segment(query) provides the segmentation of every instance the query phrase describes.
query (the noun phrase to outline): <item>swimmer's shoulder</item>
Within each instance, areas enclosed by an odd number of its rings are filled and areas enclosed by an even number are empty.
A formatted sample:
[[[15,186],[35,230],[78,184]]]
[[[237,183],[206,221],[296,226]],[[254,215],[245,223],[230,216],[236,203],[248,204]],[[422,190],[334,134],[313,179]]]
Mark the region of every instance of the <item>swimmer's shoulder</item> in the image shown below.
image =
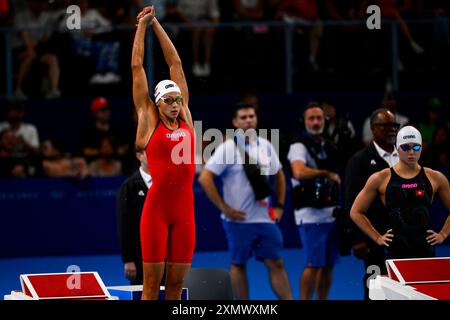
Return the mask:
[[[386,168],[386,169],[381,170],[372,174],[369,178],[367,182],[367,183],[375,186],[379,186],[389,180],[391,175],[390,168]]]

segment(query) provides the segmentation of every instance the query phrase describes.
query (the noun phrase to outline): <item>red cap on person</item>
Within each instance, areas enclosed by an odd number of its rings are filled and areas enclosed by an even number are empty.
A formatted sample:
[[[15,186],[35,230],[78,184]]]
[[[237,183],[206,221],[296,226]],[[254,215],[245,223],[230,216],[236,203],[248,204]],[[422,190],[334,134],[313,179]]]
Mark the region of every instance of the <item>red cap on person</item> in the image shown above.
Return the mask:
[[[102,97],[95,97],[91,102],[91,111],[94,112],[107,108],[109,106],[109,102],[106,98]]]

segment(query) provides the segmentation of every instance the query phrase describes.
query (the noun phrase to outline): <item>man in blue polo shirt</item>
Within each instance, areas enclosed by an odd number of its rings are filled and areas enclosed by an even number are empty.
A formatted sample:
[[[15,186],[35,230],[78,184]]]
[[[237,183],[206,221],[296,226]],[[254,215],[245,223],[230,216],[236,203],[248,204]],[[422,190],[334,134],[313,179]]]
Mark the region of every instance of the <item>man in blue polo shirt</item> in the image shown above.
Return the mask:
[[[292,296],[289,281],[280,254],[283,244],[282,234],[275,222],[282,218],[285,193],[285,179],[277,153],[269,141],[256,135],[257,119],[255,106],[246,104],[237,104],[232,124],[244,134],[236,134],[235,139],[228,139],[216,149],[214,154],[207,162],[199,178],[200,184],[211,201],[221,210],[223,224],[232,256],[230,269],[230,273],[235,297],[240,300],[248,300],[249,292],[246,265],[249,259],[254,255],[258,261],[263,261],[268,269],[270,281],[273,291],[279,299],[291,300]],[[252,158],[256,159],[264,174],[273,174],[275,187],[275,204],[270,206],[268,197],[258,200],[244,168],[243,159],[246,153]],[[214,176],[220,176],[223,183],[223,198],[219,193],[214,181]]]

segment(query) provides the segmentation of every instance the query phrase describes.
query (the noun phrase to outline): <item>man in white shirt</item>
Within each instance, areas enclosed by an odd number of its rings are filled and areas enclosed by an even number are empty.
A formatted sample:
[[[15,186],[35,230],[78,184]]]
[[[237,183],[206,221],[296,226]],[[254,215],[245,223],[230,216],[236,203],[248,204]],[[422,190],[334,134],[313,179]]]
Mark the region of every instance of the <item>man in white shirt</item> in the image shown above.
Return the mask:
[[[25,113],[25,107],[19,102],[10,102],[6,109],[6,115],[7,121],[0,123],[0,132],[4,130],[9,129],[13,131],[14,135],[17,139],[17,144],[13,156],[20,158],[30,157],[38,155],[40,146],[37,128],[31,124],[23,122],[23,120]]]
[[[393,166],[398,163],[399,159],[398,152],[394,146],[398,130],[400,126],[396,121],[395,116],[392,112],[385,108],[380,108],[373,112],[370,118],[371,129],[374,139],[368,146],[354,154],[349,160],[347,165],[344,184],[344,196],[345,210],[348,215],[355,199],[358,194],[363,188],[370,176],[374,173]],[[351,222],[352,229],[351,240],[354,256],[364,261],[365,272],[363,277],[364,297],[367,301],[369,299],[367,281],[368,277],[372,274],[368,268],[374,266],[378,266],[382,271],[384,268],[384,252],[383,247],[377,245],[361,232],[357,226]],[[387,231],[387,225],[388,215],[386,207],[377,198],[366,213],[366,215],[373,225],[380,231]]]
[[[270,282],[276,296],[280,299],[291,300],[292,296],[289,281],[280,254],[283,244],[282,234],[275,222],[282,218],[285,194],[285,177],[277,154],[270,142],[256,135],[257,119],[255,106],[245,104],[237,104],[233,124],[243,135],[237,134],[232,138],[227,140],[218,147],[213,155],[207,162],[199,178],[199,182],[208,197],[222,212],[222,220],[232,257],[230,272],[233,288],[236,298],[240,300],[248,300],[249,292],[246,265],[249,259],[254,255],[258,261],[263,261],[268,269]],[[244,148],[249,157],[258,161],[263,175],[274,174],[275,186],[275,204],[271,206],[269,202],[269,195],[264,199],[257,200],[254,190],[245,172],[243,163]],[[214,181],[214,176],[221,176],[223,184],[223,198],[219,193]]]

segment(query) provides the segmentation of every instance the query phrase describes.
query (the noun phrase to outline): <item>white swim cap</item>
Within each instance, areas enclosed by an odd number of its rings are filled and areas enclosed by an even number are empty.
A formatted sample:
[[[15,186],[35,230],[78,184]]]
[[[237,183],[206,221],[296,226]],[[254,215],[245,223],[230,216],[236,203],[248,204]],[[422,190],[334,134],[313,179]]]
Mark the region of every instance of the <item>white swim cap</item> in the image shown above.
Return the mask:
[[[181,94],[181,90],[175,82],[171,80],[163,80],[158,83],[155,88],[154,94],[155,98],[155,103],[157,103],[161,98],[163,96],[168,93],[175,92]]]
[[[418,144],[422,145],[422,137],[420,132],[415,128],[411,126],[405,126],[399,131],[397,135],[396,144],[397,148],[404,144],[409,144],[411,143]]]

